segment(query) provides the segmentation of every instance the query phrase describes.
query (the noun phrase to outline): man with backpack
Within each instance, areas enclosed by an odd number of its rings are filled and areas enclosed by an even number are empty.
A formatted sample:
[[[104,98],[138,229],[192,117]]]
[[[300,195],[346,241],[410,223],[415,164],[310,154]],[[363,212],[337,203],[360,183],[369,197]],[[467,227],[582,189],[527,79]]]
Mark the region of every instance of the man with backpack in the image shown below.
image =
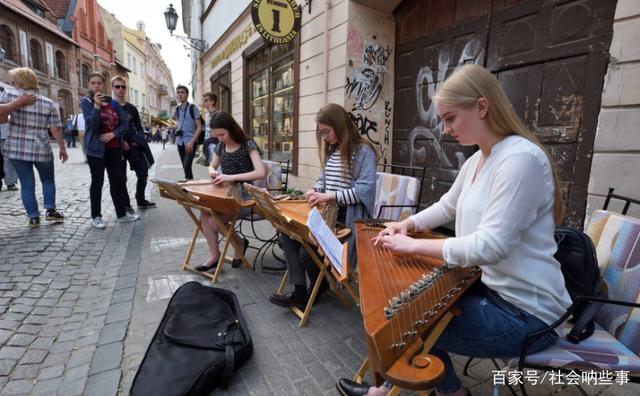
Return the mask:
[[[176,94],[179,105],[177,106],[172,118],[177,121],[178,126],[175,132],[178,151],[184,171],[185,179],[189,180],[193,179],[192,164],[197,150],[198,141],[202,133],[202,123],[199,110],[195,105],[189,103],[187,99],[189,91],[187,87],[180,85],[176,86]]]

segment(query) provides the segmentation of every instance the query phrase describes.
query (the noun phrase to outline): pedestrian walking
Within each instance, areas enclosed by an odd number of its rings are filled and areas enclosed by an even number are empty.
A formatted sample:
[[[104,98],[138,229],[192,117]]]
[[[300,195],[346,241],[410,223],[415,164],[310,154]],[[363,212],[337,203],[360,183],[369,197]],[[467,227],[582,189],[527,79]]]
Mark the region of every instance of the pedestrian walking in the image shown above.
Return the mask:
[[[3,150],[6,157],[14,167],[21,184],[21,198],[29,219],[28,224],[33,227],[40,226],[40,214],[35,193],[35,180],[33,168],[37,169],[42,186],[47,221],[60,222],[64,221],[64,215],[56,210],[56,191],[54,173],[54,163],[53,154],[49,139],[48,130],[52,133],[60,148],[59,157],[64,163],[68,158],[61,131],[62,123],[60,117],[58,105],[50,99],[38,94],[39,87],[37,75],[31,69],[24,67],[9,70],[9,79],[14,88],[3,90],[0,94],[0,103],[10,103],[25,93],[34,95],[36,99],[34,103],[10,111],[10,122]]]
[[[96,228],[105,229],[105,223],[102,218],[101,207],[102,190],[105,169],[109,178],[110,192],[116,213],[118,221],[134,221],[140,219],[137,214],[127,213],[126,208],[130,205],[127,199],[125,182],[123,175],[123,156],[122,152],[123,136],[128,129],[127,115],[117,101],[103,93],[105,82],[104,77],[98,73],[90,73],[89,78],[90,91],[87,96],[83,97],[80,103],[85,123],[85,133],[84,144],[91,175],[90,197],[91,205],[91,225]]]
[[[76,142],[78,135],[77,119],[77,115],[70,115],[65,126],[65,130],[67,142],[67,148],[76,148]]]
[[[133,104],[126,102],[126,80],[121,76],[116,76],[111,79],[112,94],[114,98],[127,114],[128,130],[124,137],[124,156],[129,163],[131,168],[136,174],[137,180],[135,196],[138,208],[152,208],[156,206],[155,202],[148,201],[145,197],[145,192],[148,176],[148,171],[154,162],[154,158],[147,142],[146,141],[138,110]],[[123,176],[126,183],[126,161],[123,166]],[[127,192],[127,202],[130,202],[129,198]],[[131,213],[130,205],[127,211]]]
[[[193,179],[192,164],[197,150],[197,144],[199,136],[202,132],[202,123],[200,120],[200,113],[197,107],[187,101],[189,91],[187,87],[180,85],[176,89],[177,99],[179,103],[172,118],[177,121],[179,127],[175,130],[176,140],[179,154],[184,171],[185,179],[189,180]]]

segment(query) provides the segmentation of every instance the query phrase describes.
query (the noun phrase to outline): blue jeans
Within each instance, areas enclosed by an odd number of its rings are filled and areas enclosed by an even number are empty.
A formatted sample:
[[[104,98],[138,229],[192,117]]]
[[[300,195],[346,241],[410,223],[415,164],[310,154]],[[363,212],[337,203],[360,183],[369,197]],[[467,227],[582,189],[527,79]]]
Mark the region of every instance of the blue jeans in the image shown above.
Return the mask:
[[[37,169],[42,185],[44,200],[44,209],[56,209],[55,198],[56,192],[54,174],[54,164],[53,159],[46,162],[42,162],[26,161],[11,159],[11,162],[18,176],[21,186],[21,198],[26,211],[29,218],[39,217],[38,204],[35,193],[35,180],[33,166]]]
[[[445,366],[445,380],[436,388],[439,392],[446,393],[454,392],[461,388],[462,384],[456,373],[448,352],[460,355],[481,358],[509,358],[519,356],[522,345],[526,335],[531,332],[547,327],[546,323],[508,302],[480,282],[476,282],[457,303],[457,307],[461,310],[462,314],[452,319],[430,352],[441,359]],[[558,338],[557,333],[553,332],[539,339],[529,348],[528,353],[534,353],[545,349],[554,344]]]

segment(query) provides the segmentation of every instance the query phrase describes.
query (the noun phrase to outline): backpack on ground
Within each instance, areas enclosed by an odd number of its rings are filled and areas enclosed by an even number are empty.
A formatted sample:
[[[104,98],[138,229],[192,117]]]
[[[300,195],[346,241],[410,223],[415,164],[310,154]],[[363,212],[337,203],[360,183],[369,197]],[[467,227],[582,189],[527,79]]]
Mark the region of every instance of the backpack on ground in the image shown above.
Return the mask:
[[[554,235],[557,245],[557,250],[554,257],[561,264],[561,268],[565,281],[565,286],[573,302],[580,296],[596,297],[600,296],[600,275],[595,248],[590,237],[584,233],[569,227],[557,226]],[[594,317],[601,304],[585,302],[583,301],[576,306],[572,319],[575,323],[571,332],[566,337],[572,342],[577,343],[587,338],[594,332],[595,326]]]
[[[226,388],[233,374],[252,354],[252,341],[236,296],[232,292],[222,289],[204,286],[196,282],[188,282],[180,287],[173,295],[135,376],[130,393],[132,395],[208,395],[217,387]]]

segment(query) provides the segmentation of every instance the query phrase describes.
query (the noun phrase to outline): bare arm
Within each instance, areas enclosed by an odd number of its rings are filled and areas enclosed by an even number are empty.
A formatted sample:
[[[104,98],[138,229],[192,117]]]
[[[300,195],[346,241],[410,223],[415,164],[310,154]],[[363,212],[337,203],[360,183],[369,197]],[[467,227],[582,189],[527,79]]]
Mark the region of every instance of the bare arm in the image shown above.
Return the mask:
[[[34,95],[26,94],[22,94],[12,101],[12,102],[0,104],[0,122],[5,123],[7,120],[7,116],[12,112],[19,108],[35,103],[38,98]]]

